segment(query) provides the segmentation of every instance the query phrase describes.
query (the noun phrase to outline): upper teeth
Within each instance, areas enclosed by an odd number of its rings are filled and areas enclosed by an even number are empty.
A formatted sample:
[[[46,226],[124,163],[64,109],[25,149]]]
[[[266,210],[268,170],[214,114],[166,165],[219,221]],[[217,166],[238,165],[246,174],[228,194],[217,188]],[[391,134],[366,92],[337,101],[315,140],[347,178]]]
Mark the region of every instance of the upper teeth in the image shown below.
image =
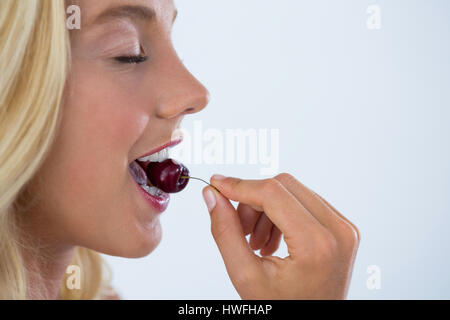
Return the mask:
[[[145,157],[139,158],[138,161],[145,162],[149,162],[147,161],[154,162],[162,162],[167,159],[169,158],[169,150],[167,147],[159,152],[153,154]]]

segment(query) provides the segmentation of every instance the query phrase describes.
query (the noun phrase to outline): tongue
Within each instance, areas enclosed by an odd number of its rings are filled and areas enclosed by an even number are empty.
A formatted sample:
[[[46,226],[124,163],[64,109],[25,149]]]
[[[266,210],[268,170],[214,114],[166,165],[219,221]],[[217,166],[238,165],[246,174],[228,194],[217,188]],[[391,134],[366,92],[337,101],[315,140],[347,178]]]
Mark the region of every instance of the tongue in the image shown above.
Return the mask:
[[[133,161],[129,166],[129,170],[132,176],[137,183],[141,185],[146,185],[147,183],[147,176],[143,168],[135,161]]]

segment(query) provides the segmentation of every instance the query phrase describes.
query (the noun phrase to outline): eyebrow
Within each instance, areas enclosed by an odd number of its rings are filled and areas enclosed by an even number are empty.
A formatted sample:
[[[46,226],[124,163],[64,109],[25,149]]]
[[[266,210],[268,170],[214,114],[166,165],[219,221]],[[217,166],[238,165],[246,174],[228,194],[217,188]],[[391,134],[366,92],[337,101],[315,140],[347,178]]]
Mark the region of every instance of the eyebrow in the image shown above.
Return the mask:
[[[88,25],[93,24],[99,24],[103,23],[112,18],[127,18],[133,20],[143,20],[151,22],[155,19],[156,15],[155,11],[151,8],[146,6],[136,5],[125,5],[107,9],[101,13],[94,19],[92,23],[88,23]],[[178,12],[175,8],[173,18],[173,24],[178,14]]]

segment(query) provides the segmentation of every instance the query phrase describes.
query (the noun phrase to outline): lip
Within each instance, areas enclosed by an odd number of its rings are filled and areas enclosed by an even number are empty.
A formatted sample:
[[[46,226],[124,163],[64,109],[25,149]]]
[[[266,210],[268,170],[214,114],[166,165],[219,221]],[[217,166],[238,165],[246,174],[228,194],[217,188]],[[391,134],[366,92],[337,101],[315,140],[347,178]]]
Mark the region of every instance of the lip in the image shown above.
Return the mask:
[[[163,195],[159,197],[152,196],[142,189],[136,181],[133,181],[136,183],[134,183],[136,187],[148,204],[154,209],[155,213],[159,214],[165,211],[167,208],[169,204],[170,199],[170,195],[166,193]]]
[[[144,199],[153,209],[155,213],[159,214],[165,211],[169,204],[170,199],[170,195],[166,193],[160,197],[156,197],[149,194],[144,190],[140,186],[136,181],[132,178],[137,189]],[[172,147],[179,144],[184,140],[182,136],[152,150],[149,152],[137,158],[138,159],[154,154],[166,148]]]
[[[173,140],[161,146],[156,148],[145,154],[138,157],[137,159],[143,158],[156,153],[164,149],[175,146],[179,144],[183,141],[183,138],[181,137],[174,140]]]

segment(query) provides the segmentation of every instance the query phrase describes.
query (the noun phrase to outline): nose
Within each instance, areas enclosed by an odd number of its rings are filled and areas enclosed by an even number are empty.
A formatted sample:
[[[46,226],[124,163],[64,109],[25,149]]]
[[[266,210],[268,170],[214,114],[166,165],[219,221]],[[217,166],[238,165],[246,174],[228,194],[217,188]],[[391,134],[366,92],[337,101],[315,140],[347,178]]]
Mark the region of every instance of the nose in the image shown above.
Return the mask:
[[[157,103],[156,112],[157,116],[166,119],[171,119],[186,114],[197,113],[206,107],[210,99],[210,94],[203,84],[198,81],[186,68],[182,62],[177,57],[175,62],[172,63],[171,67],[166,69],[165,76],[164,86]]]

